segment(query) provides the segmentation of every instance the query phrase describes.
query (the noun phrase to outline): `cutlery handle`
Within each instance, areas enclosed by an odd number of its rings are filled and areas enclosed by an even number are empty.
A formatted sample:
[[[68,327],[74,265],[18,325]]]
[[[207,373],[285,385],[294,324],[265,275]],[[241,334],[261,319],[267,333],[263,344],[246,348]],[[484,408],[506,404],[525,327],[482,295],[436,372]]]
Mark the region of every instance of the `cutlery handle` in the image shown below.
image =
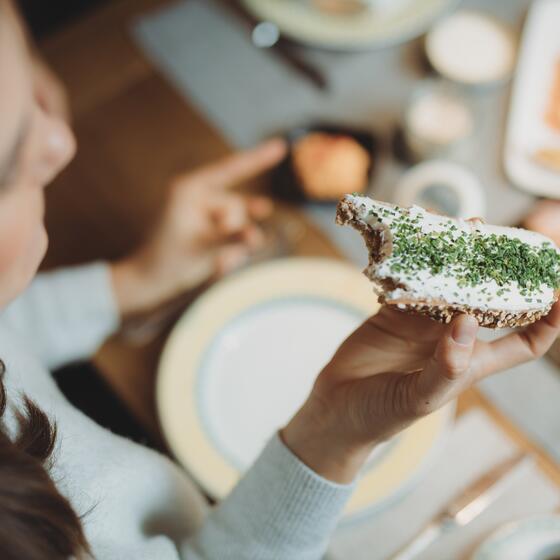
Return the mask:
[[[439,538],[444,531],[444,524],[437,522],[432,522],[423,529],[404,546],[391,557],[391,560],[411,560],[415,558],[430,546],[434,542]]]
[[[307,79],[317,88],[321,90],[325,90],[328,89],[328,83],[325,77],[320,71],[293,52],[292,46],[286,44],[285,40],[280,38],[277,43],[269,48],[269,50],[285,61],[295,71]]]
[[[314,86],[320,90],[328,90],[328,81],[321,71],[298,55],[295,51],[292,44],[280,35],[278,39],[268,46],[262,46],[257,48],[266,48],[301,76],[306,79]],[[234,13],[248,24],[254,30],[256,26],[263,23],[267,23],[260,20],[251,13],[243,4],[240,0],[233,1],[224,0],[220,0],[221,4]]]

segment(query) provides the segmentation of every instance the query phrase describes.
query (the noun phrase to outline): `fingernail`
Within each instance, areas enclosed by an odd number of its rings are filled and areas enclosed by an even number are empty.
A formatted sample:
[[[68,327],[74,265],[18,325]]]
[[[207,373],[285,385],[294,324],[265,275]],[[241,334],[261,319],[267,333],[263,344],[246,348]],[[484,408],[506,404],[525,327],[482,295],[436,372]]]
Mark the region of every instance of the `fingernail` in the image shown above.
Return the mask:
[[[454,325],[452,331],[452,337],[455,342],[462,345],[471,345],[475,338],[478,328],[478,323],[473,317],[465,316],[457,320]]]

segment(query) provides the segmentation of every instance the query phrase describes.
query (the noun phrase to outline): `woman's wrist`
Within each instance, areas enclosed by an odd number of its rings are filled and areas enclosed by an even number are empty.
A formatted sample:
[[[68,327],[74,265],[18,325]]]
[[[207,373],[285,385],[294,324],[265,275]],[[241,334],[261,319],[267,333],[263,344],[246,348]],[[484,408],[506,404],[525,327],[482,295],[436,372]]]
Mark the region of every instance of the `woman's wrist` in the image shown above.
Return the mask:
[[[324,404],[319,402],[312,394],[306,402],[285,427],[281,430],[280,435],[285,445],[306,465],[323,478],[342,484],[347,484],[352,482],[375,446],[375,442],[359,443],[352,443],[350,439],[340,428],[344,422],[337,422],[331,410],[327,410]]]
[[[121,316],[126,316],[145,311],[158,305],[161,301],[160,289],[157,282],[153,280],[138,260],[132,257],[111,264],[111,274],[114,292],[117,303]]]

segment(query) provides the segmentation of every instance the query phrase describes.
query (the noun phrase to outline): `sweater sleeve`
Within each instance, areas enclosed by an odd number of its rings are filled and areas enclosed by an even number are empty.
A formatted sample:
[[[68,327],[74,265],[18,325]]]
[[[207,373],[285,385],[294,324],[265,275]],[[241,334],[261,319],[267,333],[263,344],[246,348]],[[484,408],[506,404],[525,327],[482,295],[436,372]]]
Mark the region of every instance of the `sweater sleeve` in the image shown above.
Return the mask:
[[[202,528],[188,544],[183,555],[184,559],[209,560],[319,560],[325,553],[330,536],[353,489],[354,485],[340,485],[322,478],[296,458],[277,435],[271,439],[258,459],[227,498],[210,514]]]
[[[0,321],[25,340],[28,348],[35,353],[48,368],[52,369],[73,361],[90,357],[108,336],[113,333],[119,323],[119,316],[110,278],[109,265],[100,262],[92,264],[39,274],[27,290],[4,310]]]

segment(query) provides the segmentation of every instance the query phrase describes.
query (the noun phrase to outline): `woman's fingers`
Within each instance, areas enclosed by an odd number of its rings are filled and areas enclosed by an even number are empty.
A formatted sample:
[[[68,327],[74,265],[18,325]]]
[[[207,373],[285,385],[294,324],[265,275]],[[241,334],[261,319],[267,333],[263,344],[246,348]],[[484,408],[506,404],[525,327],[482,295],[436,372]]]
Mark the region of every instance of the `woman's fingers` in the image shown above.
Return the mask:
[[[560,334],[560,302],[557,302],[552,308],[549,314],[527,328],[516,331],[504,337],[482,345],[475,355],[476,374],[478,378],[482,378],[502,370],[507,369],[542,356],[546,353],[554,341]]]
[[[284,158],[287,149],[286,142],[278,137],[262,143],[252,149],[233,154],[200,169],[189,176],[189,180],[203,183],[211,188],[228,188],[250,179],[269,169],[278,163]]]
[[[209,280],[215,280],[227,274],[236,270],[246,264],[251,255],[252,251],[250,247],[245,242],[237,241],[210,247],[204,251],[204,255],[199,258],[191,260],[186,274],[183,278],[181,289],[191,289]]]
[[[216,228],[216,235],[226,236],[239,233],[248,227],[256,225],[255,223],[264,219],[269,216],[272,211],[272,202],[263,197],[254,197],[244,196],[234,193],[223,192],[217,193],[210,204],[213,222]]]
[[[471,359],[474,351],[478,329],[478,323],[473,317],[466,315],[461,315],[446,327],[433,355],[423,371],[403,378],[403,382],[411,384],[408,390],[410,411],[415,416],[431,412],[457,396],[468,384],[472,378],[471,369]]]
[[[247,256],[261,248],[265,242],[265,237],[263,231],[255,222],[250,214],[250,209],[242,196],[222,192],[213,211],[215,231],[206,237],[209,244],[219,248],[224,247],[227,253],[229,246],[239,247],[233,252],[236,254],[243,250],[245,254],[242,260],[246,260]],[[218,266],[222,272],[237,268],[237,265],[229,265],[225,264]],[[228,262],[237,260],[236,255],[227,258]]]
[[[246,196],[245,200],[249,213],[253,219],[258,221],[263,220],[267,218],[272,214],[274,206],[272,201],[269,198],[261,196]]]
[[[466,315],[460,315],[450,324],[450,328],[446,330],[436,349],[433,364],[437,366],[438,374],[452,381],[456,380],[460,377],[469,369],[471,358],[474,348],[478,331],[478,322],[472,316]]]
[[[244,230],[251,221],[247,206],[242,198],[238,195],[226,193],[220,193],[214,202],[212,211],[213,219],[216,229],[216,237],[225,237],[237,234]]]
[[[215,273],[217,277],[222,276],[239,268],[245,264],[250,256],[250,250],[245,243],[238,242],[223,246],[216,251],[215,266]]]

